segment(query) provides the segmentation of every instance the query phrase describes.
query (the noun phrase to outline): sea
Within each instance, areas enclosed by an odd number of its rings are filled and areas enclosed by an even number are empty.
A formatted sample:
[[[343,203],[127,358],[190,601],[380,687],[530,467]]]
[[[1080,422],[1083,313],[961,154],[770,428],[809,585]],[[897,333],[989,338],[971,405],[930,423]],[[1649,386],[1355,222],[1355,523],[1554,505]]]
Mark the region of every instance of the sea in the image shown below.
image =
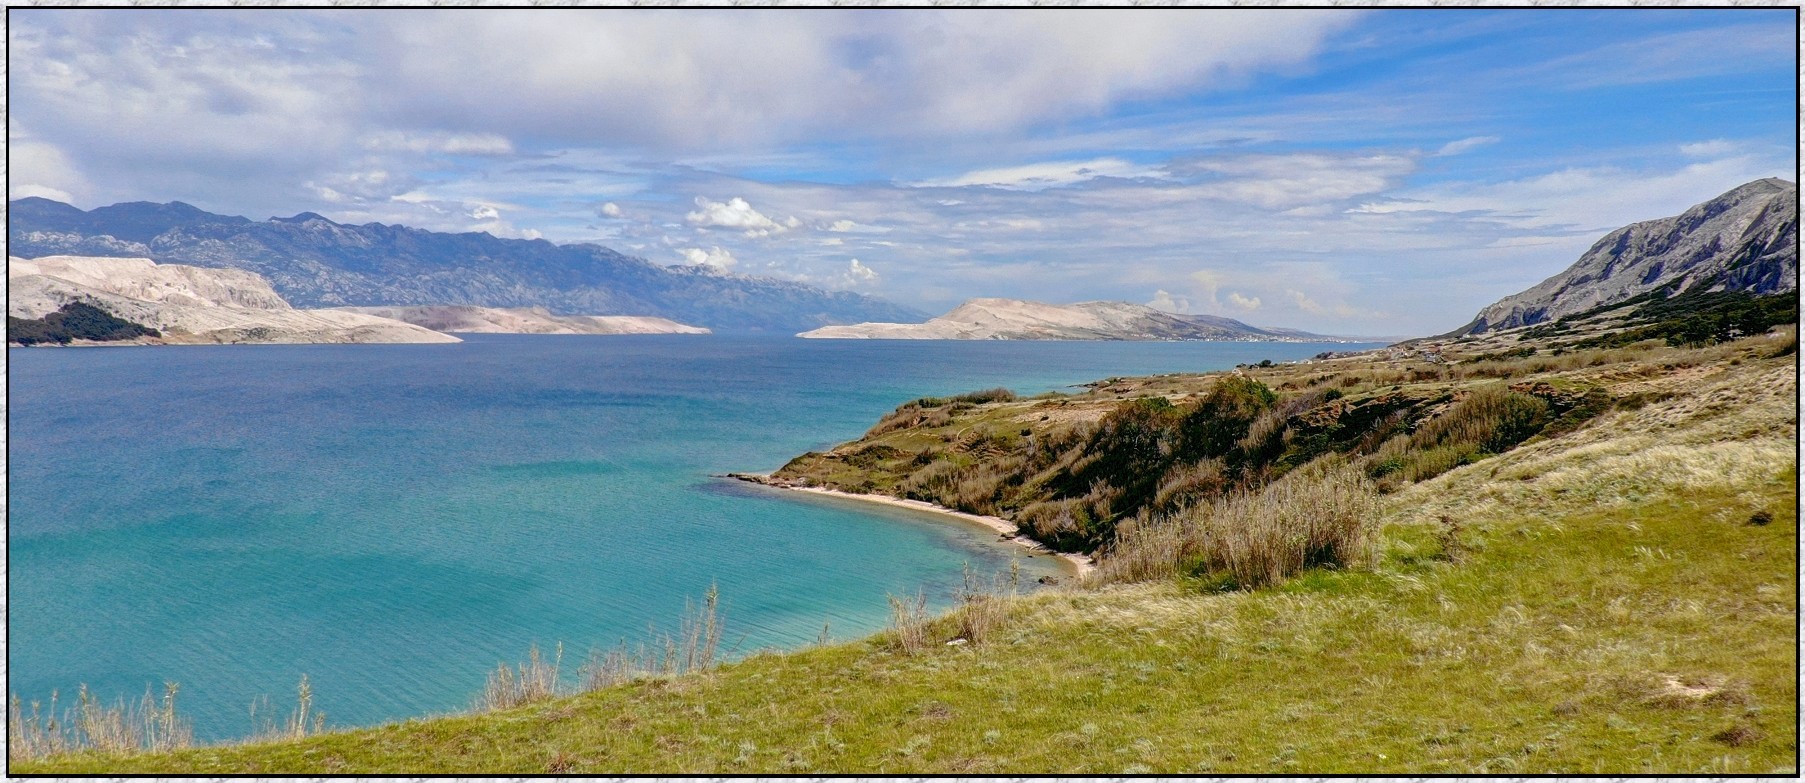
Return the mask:
[[[925,594],[933,607],[947,607],[967,573],[997,575],[1019,568],[1024,589],[1065,572],[1052,558],[999,542],[994,532],[931,514],[770,489],[717,477],[731,471],[769,472],[796,455],[858,437],[884,413],[915,397],[1005,386],[1027,396],[1112,376],[1208,371],[1361,346],[1310,343],[843,341],[731,335],[560,336],[466,335],[463,343],[424,345],[269,345],[9,349],[7,525],[9,697],[67,704],[80,685],[107,702],[179,683],[178,706],[203,742],[242,738],[257,726],[250,705],[263,699],[262,715],[290,710],[303,674],[329,727],[352,727],[467,710],[496,666],[563,648],[562,672],[571,681],[587,652],[672,631],[711,588],[719,591],[724,657],[860,638],[886,627],[889,597]]]

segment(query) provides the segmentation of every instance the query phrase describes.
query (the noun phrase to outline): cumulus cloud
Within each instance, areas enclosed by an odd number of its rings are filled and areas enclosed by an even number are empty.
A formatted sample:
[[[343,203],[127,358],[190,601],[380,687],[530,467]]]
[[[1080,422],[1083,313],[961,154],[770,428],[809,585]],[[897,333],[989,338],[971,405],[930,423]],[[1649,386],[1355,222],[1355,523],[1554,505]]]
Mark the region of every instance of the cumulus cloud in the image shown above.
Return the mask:
[[[685,262],[690,265],[707,267],[721,273],[729,272],[739,262],[730,252],[719,247],[715,246],[706,249],[698,248],[686,248],[679,251]]]
[[[615,202],[605,202],[597,211],[598,216],[608,218],[622,218],[624,213],[621,208]]]
[[[13,138],[9,146],[10,168],[7,175],[8,198],[13,199],[35,196],[71,203],[77,199],[74,193],[87,189],[85,179],[65,153],[55,145],[27,138]]]
[[[881,277],[874,269],[861,263],[858,258],[851,259],[842,279],[848,287],[857,287],[875,283]]]
[[[476,205],[469,210],[467,214],[471,219],[482,221],[487,221],[498,220],[501,214],[494,207],[486,205]]]
[[[1186,313],[1190,311],[1190,301],[1183,297],[1177,297],[1163,289],[1158,289],[1151,299],[1144,304],[1149,307],[1169,313]]]
[[[1228,295],[1228,300],[1230,304],[1239,309],[1246,311],[1250,311],[1258,309],[1261,305],[1261,301],[1259,297],[1250,297],[1244,296],[1238,292],[1230,292]]]
[[[756,238],[786,231],[790,226],[775,221],[752,207],[743,197],[732,197],[726,202],[716,202],[698,195],[693,201],[699,209],[685,214],[685,219],[689,224],[702,228],[723,228],[741,230],[746,236]]]

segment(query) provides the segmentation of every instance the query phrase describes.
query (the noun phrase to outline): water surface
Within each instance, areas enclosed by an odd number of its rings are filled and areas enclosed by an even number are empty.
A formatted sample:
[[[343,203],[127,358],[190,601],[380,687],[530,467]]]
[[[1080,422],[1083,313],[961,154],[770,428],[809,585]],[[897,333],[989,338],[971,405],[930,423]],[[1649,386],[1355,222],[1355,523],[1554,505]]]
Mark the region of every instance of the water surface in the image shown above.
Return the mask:
[[[733,470],[771,471],[796,454],[853,438],[902,400],[1003,385],[1030,394],[1113,375],[1214,370],[1249,361],[1296,359],[1339,346],[1309,344],[830,341],[724,336],[473,336],[453,345],[196,346],[10,350],[9,655],[11,690],[28,701],[83,684],[106,696],[133,695],[165,680],[181,682],[179,702],[203,738],[236,738],[252,728],[246,707],[262,693],[281,707],[304,672],[332,725],[362,725],[465,708],[497,661],[522,659],[529,644],[566,643],[568,672],[587,647],[642,637],[649,623],[668,629],[712,583],[722,593],[728,644],[736,653],[813,643],[825,625],[842,640],[883,628],[887,595],[923,590],[944,605],[965,567],[1001,572],[1022,550],[997,544],[992,533],[914,512],[796,498],[708,477]],[[1061,572],[1048,557],[1023,560],[1027,578]]]

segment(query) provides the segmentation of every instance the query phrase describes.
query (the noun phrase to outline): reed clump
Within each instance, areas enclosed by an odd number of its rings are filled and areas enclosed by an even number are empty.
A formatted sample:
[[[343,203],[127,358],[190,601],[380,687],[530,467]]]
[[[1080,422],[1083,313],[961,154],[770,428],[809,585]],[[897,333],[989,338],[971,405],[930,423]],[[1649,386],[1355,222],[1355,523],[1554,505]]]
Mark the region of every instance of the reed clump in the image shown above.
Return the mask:
[[[275,719],[267,697],[260,697],[252,702],[250,709],[253,730],[247,742],[262,742],[298,739],[324,732],[325,714],[313,708],[313,690],[306,674],[302,674],[298,683],[296,709],[279,721]]]
[[[674,676],[709,670],[719,661],[723,629],[718,587],[710,586],[700,605],[688,604],[675,634],[658,632],[656,628],[649,629],[647,638],[634,645],[624,640],[611,649],[593,648],[579,669],[575,683],[567,685],[562,675],[563,644],[559,643],[548,661],[534,644],[529,650],[527,660],[511,667],[504,663],[491,672],[474,706],[477,712],[507,709],[572,694],[588,692],[639,679]]]
[[[26,761],[73,753],[92,752],[111,755],[146,752],[156,752],[192,747],[193,739],[191,723],[177,714],[175,706],[178,683],[166,683],[160,700],[149,690],[134,703],[120,699],[110,706],[104,704],[83,685],[79,688],[76,702],[59,710],[57,694],[53,693],[47,706],[33,700],[27,708],[16,695],[10,702],[7,721],[8,755],[9,761]]]
[[[907,655],[915,655],[926,649],[929,643],[929,625],[931,620],[926,609],[926,595],[918,591],[914,596],[906,597],[887,595],[890,608],[889,641],[894,650]]]
[[[1222,577],[1235,588],[1250,589],[1274,585],[1310,567],[1353,567],[1368,564],[1379,505],[1375,488],[1360,469],[1337,458],[1326,458],[1299,469],[1257,490],[1240,490],[1166,515],[1143,515],[1117,528],[1117,537],[1100,564],[1097,579],[1105,583],[1145,581],[1185,574]]]

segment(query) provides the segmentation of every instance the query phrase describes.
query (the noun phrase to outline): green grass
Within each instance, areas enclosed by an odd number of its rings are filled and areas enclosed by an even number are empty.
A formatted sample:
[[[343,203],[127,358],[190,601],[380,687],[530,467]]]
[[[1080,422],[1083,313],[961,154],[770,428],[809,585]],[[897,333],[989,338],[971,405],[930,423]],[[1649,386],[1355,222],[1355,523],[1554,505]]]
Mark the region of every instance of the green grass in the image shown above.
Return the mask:
[[[269,743],[136,755],[69,755],[10,765],[13,773],[896,773],[1353,773],[1797,774],[1797,348],[1791,336],[1702,349],[1627,351],[1610,362],[1576,364],[1549,382],[1609,390],[1614,401],[1568,431],[1548,435],[1385,495],[1376,565],[1360,570],[1309,570],[1274,588],[1231,592],[1208,574],[1139,584],[1042,592],[1010,602],[1007,621],[978,644],[946,645],[959,631],[956,617],[934,621],[918,654],[905,654],[884,637],[784,654],[765,654],[700,673],[650,679],[481,715],[438,718]],[[1008,403],[973,411],[987,425],[1038,419],[1037,403]],[[1276,373],[1321,374],[1320,368],[1274,368],[1273,388],[1298,381]],[[876,440],[918,436],[905,429]]]
[[[1462,534],[1467,553],[1458,565],[1441,560],[1434,530],[1409,526],[1391,530],[1386,561],[1372,572],[1315,572],[1283,587],[1251,593],[1203,594],[1177,583],[1034,595],[1013,607],[1013,625],[987,646],[933,646],[922,656],[902,656],[876,639],[783,655],[762,655],[705,674],[642,682],[504,712],[411,722],[290,742],[127,757],[74,757],[12,767],[14,772],[374,773],[715,772],[1359,772],[1788,773],[1796,769],[1796,473],[1789,471],[1742,491],[1663,498],[1623,508],[1551,518],[1503,516],[1473,522]],[[1700,689],[1697,697],[1670,694],[1669,680]],[[1771,513],[1771,525],[1746,524],[1757,509]]]

